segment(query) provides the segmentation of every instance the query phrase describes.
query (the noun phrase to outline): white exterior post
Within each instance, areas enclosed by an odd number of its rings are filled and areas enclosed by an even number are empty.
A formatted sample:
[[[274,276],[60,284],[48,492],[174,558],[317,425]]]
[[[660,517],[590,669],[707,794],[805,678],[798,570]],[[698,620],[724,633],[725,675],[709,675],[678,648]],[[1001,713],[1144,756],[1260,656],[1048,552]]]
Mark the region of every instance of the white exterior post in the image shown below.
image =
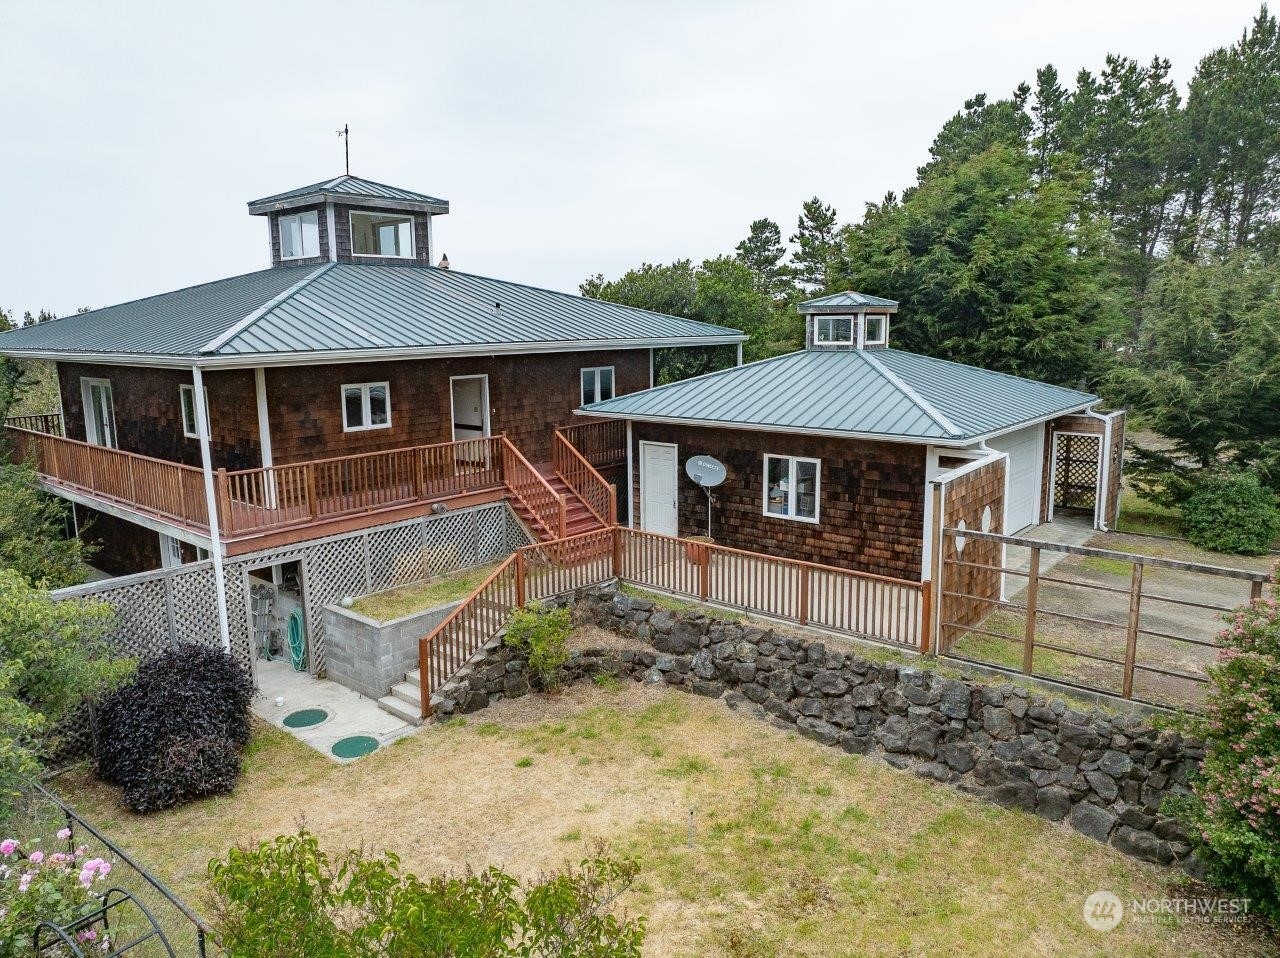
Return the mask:
[[[627,445],[626,457],[627,493],[628,506],[627,527],[634,528],[634,505],[635,491],[633,454],[632,422],[629,418],[626,422],[626,441]]]
[[[210,550],[215,576],[215,587],[221,643],[224,651],[229,653],[231,649],[220,530],[217,509],[217,499],[212,468],[209,429],[209,417],[201,367],[194,364],[192,368],[196,409],[197,431],[199,437],[211,549]]]
[[[261,467],[268,469],[273,466],[273,457],[266,386],[265,367],[254,367],[258,426],[261,456]],[[276,508],[276,498],[275,477],[273,473],[267,473],[265,487],[268,508]]]

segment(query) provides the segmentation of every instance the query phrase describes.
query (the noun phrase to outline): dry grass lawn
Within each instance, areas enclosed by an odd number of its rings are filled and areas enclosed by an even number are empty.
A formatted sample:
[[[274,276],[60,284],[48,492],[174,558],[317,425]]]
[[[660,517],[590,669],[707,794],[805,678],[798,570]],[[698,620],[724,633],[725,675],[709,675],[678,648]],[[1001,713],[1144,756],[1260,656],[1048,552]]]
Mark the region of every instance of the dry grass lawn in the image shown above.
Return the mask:
[[[262,728],[236,794],[142,819],[121,810],[112,791],[86,776],[60,780],[64,795],[197,903],[205,898],[205,864],[235,843],[255,842],[293,829],[301,818],[331,849],[359,845],[395,850],[420,875],[490,862],[528,876],[581,854],[589,840],[600,836],[643,862],[642,877],[625,902],[628,911],[650,916],[646,954],[657,956],[767,956],[771,955],[1234,956],[1272,953],[1259,931],[1125,924],[1108,934],[1089,930],[1080,916],[1084,897],[1102,887],[1129,898],[1166,895],[1178,878],[1173,872],[1135,863],[1062,827],[992,806],[864,757],[846,756],[727,709],[723,703],[666,690],[629,685],[621,691],[582,686],[553,699],[533,697],[507,702],[468,720],[429,728],[351,765],[338,766],[282,732]],[[696,826],[693,847],[687,844],[690,809]]]

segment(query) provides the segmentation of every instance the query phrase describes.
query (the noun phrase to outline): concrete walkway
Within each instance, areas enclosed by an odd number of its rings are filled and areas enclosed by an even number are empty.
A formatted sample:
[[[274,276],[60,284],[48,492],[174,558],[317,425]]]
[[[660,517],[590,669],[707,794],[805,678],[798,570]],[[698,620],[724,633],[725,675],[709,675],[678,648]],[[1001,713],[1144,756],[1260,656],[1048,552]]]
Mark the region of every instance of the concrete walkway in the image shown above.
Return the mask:
[[[1016,534],[1016,537],[1072,546],[1083,546],[1097,534],[1090,520],[1083,517],[1070,516],[1056,518],[1053,522],[1043,523]],[[1003,566],[1015,572],[1029,572],[1031,549],[1008,545]],[[1004,589],[1007,599],[1012,599],[1026,590],[1027,576],[1005,574],[1004,579]],[[1040,573],[1044,574],[1069,557],[1068,553],[1042,549],[1040,557]]]
[[[252,706],[257,715],[274,726],[283,729],[335,761],[354,761],[336,757],[331,750],[335,742],[353,736],[371,736],[382,747],[416,729],[412,726],[383,710],[376,701],[365,697],[337,683],[297,672],[287,662],[258,659],[255,664],[258,693]],[[322,723],[302,728],[287,728],[283,723],[287,715],[302,709],[322,709],[329,715]]]

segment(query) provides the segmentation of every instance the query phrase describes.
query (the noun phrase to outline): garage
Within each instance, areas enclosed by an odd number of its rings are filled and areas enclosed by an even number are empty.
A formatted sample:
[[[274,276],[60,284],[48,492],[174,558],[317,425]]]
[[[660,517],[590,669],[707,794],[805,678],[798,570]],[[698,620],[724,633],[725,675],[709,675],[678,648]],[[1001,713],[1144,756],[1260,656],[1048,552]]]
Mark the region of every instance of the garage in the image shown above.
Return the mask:
[[[1005,434],[989,441],[988,446],[1009,455],[1009,474],[1008,496],[1006,502],[1005,533],[1013,533],[1038,523],[1044,443],[1044,423]]]

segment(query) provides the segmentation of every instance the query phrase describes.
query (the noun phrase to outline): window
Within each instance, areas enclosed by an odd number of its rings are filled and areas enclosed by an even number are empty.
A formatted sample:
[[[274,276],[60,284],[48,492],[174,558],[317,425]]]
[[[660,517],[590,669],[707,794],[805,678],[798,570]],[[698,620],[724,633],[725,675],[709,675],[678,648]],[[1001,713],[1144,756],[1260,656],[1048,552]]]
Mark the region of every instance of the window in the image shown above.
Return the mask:
[[[887,337],[887,326],[888,316],[881,314],[866,314],[865,322],[864,345],[885,345]]]
[[[585,405],[614,398],[614,367],[598,367],[596,368],[582,368],[581,373],[581,404]]]
[[[404,258],[414,257],[413,228],[412,218],[401,215],[353,212],[350,216],[353,255]]]
[[[295,259],[319,256],[318,211],[312,211],[278,217],[279,224],[281,259]]]
[[[819,515],[819,479],[820,461],[815,459],[770,455],[765,455],[765,493],[764,514],[768,515],[816,523]]]
[[[195,390],[193,385],[181,385],[180,390],[180,396],[183,432],[187,438],[198,438],[195,396]],[[206,432],[212,433],[208,428],[209,418],[209,412],[208,393],[206,388],[205,396]]]
[[[848,345],[854,343],[854,324],[852,316],[832,316],[820,315],[815,317],[814,336],[815,343],[822,344],[837,344]]]
[[[81,378],[81,394],[85,418],[86,440],[92,444],[113,448],[117,447],[116,427],[114,417],[112,386],[108,379]]]
[[[389,382],[380,383],[342,385],[342,399],[344,428],[346,432],[390,427]]]

